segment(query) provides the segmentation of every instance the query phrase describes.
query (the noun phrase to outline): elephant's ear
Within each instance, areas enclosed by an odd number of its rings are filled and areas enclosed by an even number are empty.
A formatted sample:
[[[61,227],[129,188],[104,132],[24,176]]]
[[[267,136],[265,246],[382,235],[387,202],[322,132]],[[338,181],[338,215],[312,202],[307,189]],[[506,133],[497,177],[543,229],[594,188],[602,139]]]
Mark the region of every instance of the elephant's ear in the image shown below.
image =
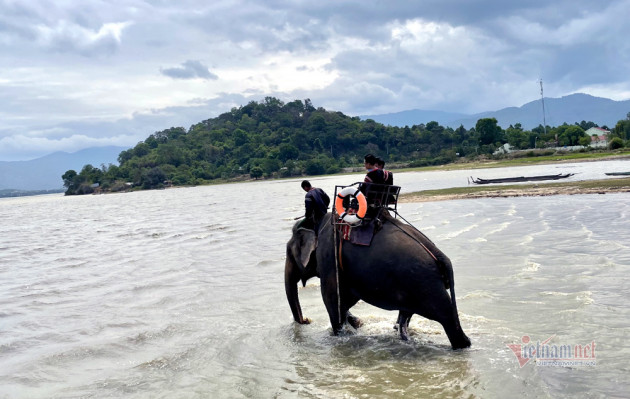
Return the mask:
[[[291,249],[294,257],[300,264],[304,268],[306,268],[309,262],[310,257],[312,253],[317,247],[317,238],[313,230],[299,228],[296,233],[296,240],[293,244]]]

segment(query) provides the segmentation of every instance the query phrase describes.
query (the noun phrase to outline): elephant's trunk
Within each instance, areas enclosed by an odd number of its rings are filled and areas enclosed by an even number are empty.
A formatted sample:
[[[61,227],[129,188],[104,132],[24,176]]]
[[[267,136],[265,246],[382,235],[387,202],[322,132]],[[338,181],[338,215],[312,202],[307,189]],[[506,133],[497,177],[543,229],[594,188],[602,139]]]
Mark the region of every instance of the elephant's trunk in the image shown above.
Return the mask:
[[[303,318],[301,307],[299,302],[298,289],[298,283],[301,278],[301,274],[299,268],[294,262],[289,251],[288,250],[285,265],[285,289],[288,301],[295,321],[300,324],[307,324],[309,323],[308,319]]]

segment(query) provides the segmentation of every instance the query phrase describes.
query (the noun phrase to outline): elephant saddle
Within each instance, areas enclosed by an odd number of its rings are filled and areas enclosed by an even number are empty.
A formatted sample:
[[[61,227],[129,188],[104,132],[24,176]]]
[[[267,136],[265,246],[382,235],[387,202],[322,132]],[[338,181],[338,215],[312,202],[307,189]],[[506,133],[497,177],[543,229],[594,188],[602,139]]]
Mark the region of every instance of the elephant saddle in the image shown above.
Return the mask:
[[[343,239],[357,245],[370,246],[373,237],[375,232],[375,220],[365,221],[361,224],[357,226],[341,225],[341,234]]]

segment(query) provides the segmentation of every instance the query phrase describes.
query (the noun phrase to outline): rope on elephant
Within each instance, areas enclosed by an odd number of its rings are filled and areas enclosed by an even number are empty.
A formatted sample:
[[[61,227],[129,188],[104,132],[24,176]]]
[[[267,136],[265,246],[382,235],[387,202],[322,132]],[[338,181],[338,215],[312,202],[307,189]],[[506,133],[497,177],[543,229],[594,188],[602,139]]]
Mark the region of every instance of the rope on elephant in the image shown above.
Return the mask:
[[[420,241],[405,231],[399,226],[395,224],[391,223],[405,234],[422,246],[431,257],[436,261],[438,261],[438,258],[434,255],[432,251],[431,251]],[[418,229],[410,223],[395,210],[394,211],[398,217],[399,217],[403,220],[410,226],[423,236],[425,238],[430,241],[432,241]]]
[[[338,252],[338,269],[342,271],[343,271],[343,262],[342,251],[344,239],[339,239]]]
[[[334,251],[335,255],[335,261],[336,283],[337,298],[338,312],[339,324],[342,325],[341,306],[340,294],[339,283],[339,255],[337,252],[337,248],[338,246],[340,251],[341,247],[340,243],[338,243],[337,228],[333,225],[333,233],[334,237],[333,238],[335,247]],[[333,218],[337,215],[333,210]],[[335,219],[330,219],[333,220]]]

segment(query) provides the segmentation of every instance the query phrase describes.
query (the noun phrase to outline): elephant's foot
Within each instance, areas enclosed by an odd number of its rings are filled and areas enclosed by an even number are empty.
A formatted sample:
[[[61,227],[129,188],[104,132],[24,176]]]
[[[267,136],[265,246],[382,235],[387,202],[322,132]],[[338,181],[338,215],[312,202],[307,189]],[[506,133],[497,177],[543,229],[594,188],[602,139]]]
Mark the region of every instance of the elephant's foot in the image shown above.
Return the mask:
[[[347,318],[348,323],[354,328],[357,329],[363,325],[363,323],[359,318],[355,316],[350,313],[348,313]]]
[[[398,330],[399,330],[400,338],[405,341],[409,341],[408,326],[411,318],[413,314],[414,313],[403,312],[405,311],[400,311],[399,314],[397,322]]]
[[[450,339],[452,347],[454,350],[467,348],[471,346],[471,342],[469,338],[462,332],[460,337],[458,337],[455,339]]]
[[[311,323],[311,319],[307,318],[301,318],[301,320],[297,320],[295,321],[299,324],[305,324],[303,325],[309,324]]]
[[[401,325],[399,331],[401,340],[406,341],[410,340],[409,339],[408,329],[407,325]]]
[[[402,328],[398,323],[393,326],[393,329],[399,332],[401,340],[407,341],[409,340],[408,327],[407,325],[403,325]]]
[[[449,328],[443,325],[445,327],[445,331],[448,337],[451,344],[452,348],[456,350],[459,349],[467,348],[471,346],[471,341],[463,331],[457,322],[455,326],[448,326]]]

